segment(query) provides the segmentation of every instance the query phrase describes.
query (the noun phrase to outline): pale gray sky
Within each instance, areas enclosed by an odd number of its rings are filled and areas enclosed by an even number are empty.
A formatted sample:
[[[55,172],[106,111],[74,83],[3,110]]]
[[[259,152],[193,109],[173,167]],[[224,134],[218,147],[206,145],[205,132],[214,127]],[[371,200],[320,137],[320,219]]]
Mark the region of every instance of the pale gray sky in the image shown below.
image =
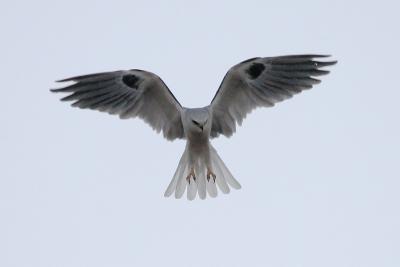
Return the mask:
[[[399,4],[395,1],[206,1],[199,3],[185,1],[71,1],[4,1],[0,3],[1,56],[2,92],[0,144],[0,266],[30,267],[77,266],[216,266],[269,266],[294,267],[400,266],[400,185],[399,66]],[[103,113],[72,108],[58,101],[59,95],[50,94],[48,89],[55,86],[54,80],[76,75],[111,70],[140,68],[159,74],[184,106],[194,107],[208,104],[229,67],[245,59],[256,56],[273,56],[296,53],[330,53],[340,62],[319,86],[273,108],[253,111],[234,136],[213,141],[214,145],[243,188],[215,199],[189,201],[163,198],[163,193],[171,178],[184,148],[184,142],[167,142],[140,120],[121,120]]]

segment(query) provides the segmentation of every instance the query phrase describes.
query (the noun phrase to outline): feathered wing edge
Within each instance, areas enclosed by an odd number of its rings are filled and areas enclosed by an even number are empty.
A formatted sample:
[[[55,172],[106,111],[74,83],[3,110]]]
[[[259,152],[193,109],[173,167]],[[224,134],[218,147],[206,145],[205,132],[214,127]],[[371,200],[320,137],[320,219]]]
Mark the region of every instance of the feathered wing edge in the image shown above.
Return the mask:
[[[63,101],[74,101],[71,106],[85,109],[90,109],[117,115],[122,119],[139,117],[147,123],[157,132],[162,132],[166,140],[185,139],[181,117],[181,113],[182,107],[178,101],[160,77],[153,73],[142,70],[132,69],[134,70],[126,70],[98,73],[73,77],[58,81],[59,82],[75,82],[62,88],[51,89],[52,92],[59,93],[65,93],[69,94],[61,99]]]
[[[321,82],[316,77],[326,75],[330,72],[321,68],[328,67],[336,64],[338,61],[320,61],[316,59],[330,57],[327,55],[320,55],[310,54],[308,55],[296,55],[260,58],[253,58],[242,62],[232,67],[225,76],[210,105],[213,112],[213,117],[211,133],[212,138],[218,137],[220,134],[230,137],[236,130],[236,125],[240,125],[247,115],[253,110],[258,107],[272,107],[277,103],[290,98],[295,95],[305,90],[310,89],[315,85]]]

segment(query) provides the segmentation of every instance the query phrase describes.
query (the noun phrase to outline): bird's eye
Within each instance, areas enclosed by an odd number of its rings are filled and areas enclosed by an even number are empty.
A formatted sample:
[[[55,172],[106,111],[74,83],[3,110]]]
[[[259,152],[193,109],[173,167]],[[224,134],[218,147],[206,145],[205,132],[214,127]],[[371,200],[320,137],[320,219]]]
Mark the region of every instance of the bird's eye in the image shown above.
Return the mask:
[[[193,120],[192,121],[195,125],[199,125],[199,123],[197,121]]]

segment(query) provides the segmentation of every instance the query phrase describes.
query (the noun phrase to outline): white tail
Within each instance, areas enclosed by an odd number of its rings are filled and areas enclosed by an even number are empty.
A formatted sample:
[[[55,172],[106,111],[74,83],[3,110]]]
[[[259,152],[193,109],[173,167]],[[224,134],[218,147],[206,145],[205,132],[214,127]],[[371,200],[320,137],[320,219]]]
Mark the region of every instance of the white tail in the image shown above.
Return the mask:
[[[230,191],[230,187],[237,189],[241,189],[241,186],[233,176],[210,143],[209,155],[211,167],[209,166],[215,175],[215,182],[212,176],[211,179],[207,180],[207,164],[203,158],[198,158],[194,160],[194,172],[197,180],[190,179],[188,181],[186,178],[190,172],[192,167],[190,164],[189,149],[186,147],[177,167],[176,171],[168,187],[165,192],[164,196],[169,197],[175,192],[175,198],[181,198],[186,190],[188,199],[191,200],[195,199],[197,192],[201,199],[205,199],[207,194],[211,197],[216,197],[218,192],[217,185],[222,193],[228,194]]]

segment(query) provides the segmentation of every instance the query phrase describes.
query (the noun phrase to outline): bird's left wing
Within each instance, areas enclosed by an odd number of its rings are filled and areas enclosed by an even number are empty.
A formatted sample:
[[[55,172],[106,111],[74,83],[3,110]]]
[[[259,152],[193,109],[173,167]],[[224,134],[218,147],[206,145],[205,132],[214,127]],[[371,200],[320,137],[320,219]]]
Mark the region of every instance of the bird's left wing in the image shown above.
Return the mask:
[[[184,138],[184,133],[181,118],[181,112],[182,108],[180,104],[162,80],[156,75],[150,72],[139,70],[106,72],[74,77],[58,81],[59,82],[67,82],[72,81],[74,84],[62,88],[50,90],[53,92],[64,92],[70,94],[60,100],[65,101],[74,101],[71,106],[87,109],[91,109],[118,115],[123,119],[136,117],[140,117],[158,132],[162,131],[165,138],[169,140],[180,138]]]
[[[236,130],[236,123],[240,125],[247,114],[257,107],[271,107],[276,103],[292,97],[295,94],[299,93],[304,90],[309,89],[321,81],[312,77],[328,74],[330,72],[319,68],[334,65],[337,61],[318,61],[314,58],[322,58],[327,56],[319,55],[294,55],[289,56],[254,58],[242,62],[234,66],[228,71],[210,105],[212,116],[212,122],[211,137],[216,137],[222,134],[228,137],[232,135]]]

